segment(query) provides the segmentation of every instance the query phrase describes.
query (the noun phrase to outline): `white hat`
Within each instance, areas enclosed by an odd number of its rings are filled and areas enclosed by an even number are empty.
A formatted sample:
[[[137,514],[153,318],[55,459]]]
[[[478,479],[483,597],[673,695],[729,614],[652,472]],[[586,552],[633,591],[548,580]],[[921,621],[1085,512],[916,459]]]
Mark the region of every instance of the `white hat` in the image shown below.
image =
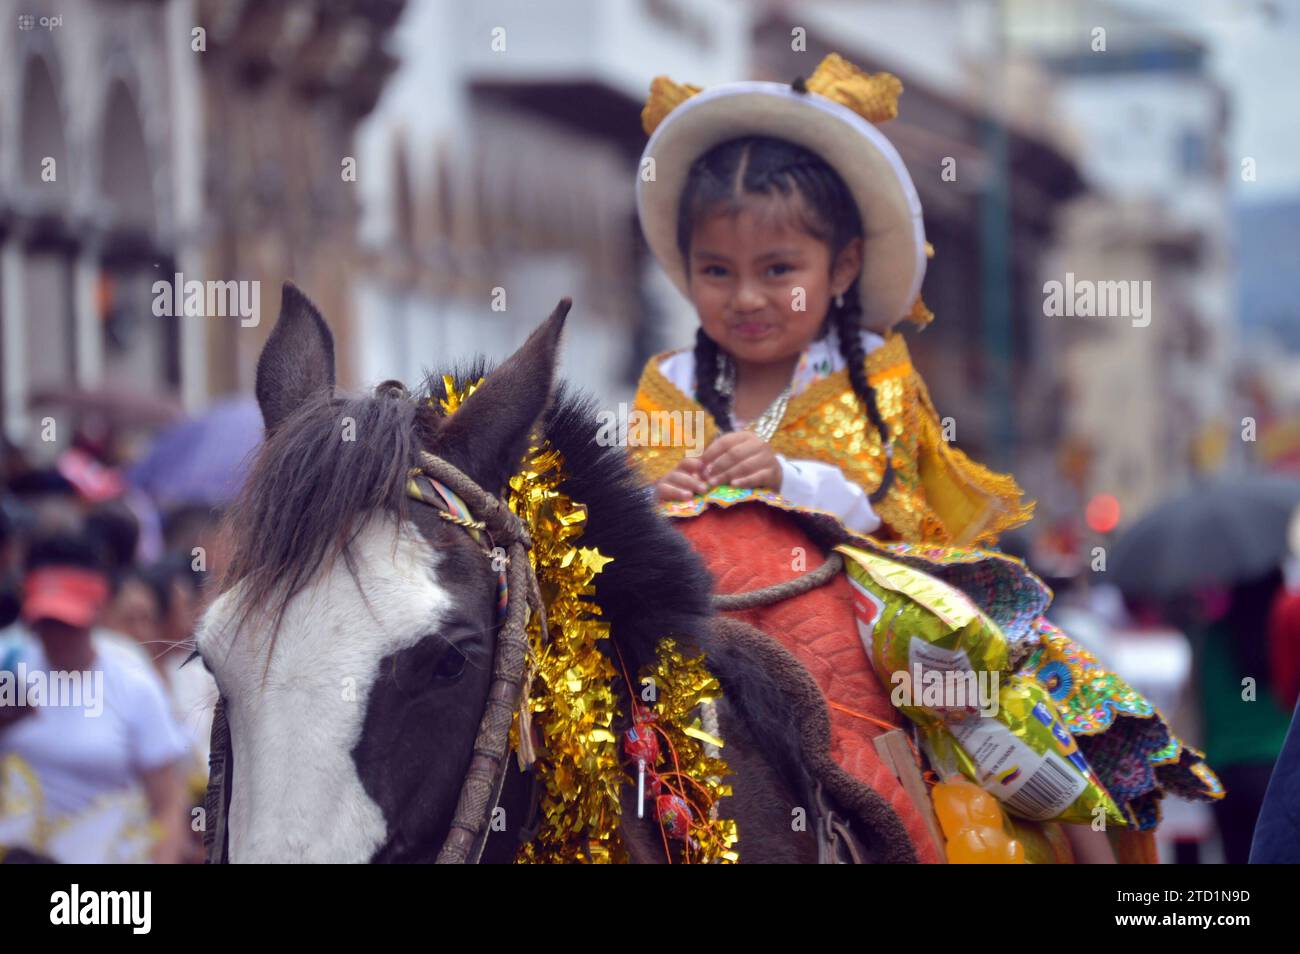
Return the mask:
[[[864,327],[883,333],[909,315],[927,321],[918,297],[926,266],[927,251],[919,196],[898,152],[873,123],[894,116],[901,83],[888,73],[866,74],[832,53],[800,89],[774,82],[736,82],[704,91],[657,77],[642,118],[650,137],[641,160],[636,201],[642,229],[650,248],[675,285],[688,295],[687,271],[677,246],[678,204],[692,163],[714,146],[736,138],[758,135],[782,139],[809,149],[829,164],[844,180],[857,203],[864,230],[863,268],[858,282]]]

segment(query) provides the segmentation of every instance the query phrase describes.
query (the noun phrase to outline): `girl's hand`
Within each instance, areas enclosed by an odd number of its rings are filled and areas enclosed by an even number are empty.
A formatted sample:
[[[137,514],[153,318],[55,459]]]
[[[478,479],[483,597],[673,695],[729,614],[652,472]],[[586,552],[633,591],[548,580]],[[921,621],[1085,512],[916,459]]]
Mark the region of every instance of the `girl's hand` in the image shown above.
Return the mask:
[[[779,491],[783,480],[783,475],[779,460],[769,444],[752,431],[740,430],[721,435],[707,448],[700,459],[703,463],[703,479],[710,487],[725,484],[742,488],[766,488]]]
[[[656,483],[656,497],[660,502],[690,500],[693,496],[706,493],[709,488],[701,478],[703,467],[702,457],[686,457],[678,464],[677,468],[662,478]]]

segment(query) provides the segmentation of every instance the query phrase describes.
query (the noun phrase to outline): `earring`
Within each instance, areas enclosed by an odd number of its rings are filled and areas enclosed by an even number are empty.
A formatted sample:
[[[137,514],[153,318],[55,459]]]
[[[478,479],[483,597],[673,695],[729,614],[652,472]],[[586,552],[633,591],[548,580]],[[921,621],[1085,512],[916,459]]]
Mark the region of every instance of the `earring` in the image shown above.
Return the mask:
[[[834,302],[837,308],[844,308],[844,298],[842,293],[835,295]]]

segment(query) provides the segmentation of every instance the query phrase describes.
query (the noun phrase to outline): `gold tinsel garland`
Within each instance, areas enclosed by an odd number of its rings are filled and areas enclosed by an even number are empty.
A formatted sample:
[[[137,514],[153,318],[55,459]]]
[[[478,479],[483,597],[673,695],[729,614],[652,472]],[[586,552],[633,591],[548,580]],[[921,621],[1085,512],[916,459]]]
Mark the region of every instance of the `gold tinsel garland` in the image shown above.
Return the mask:
[[[702,656],[688,657],[682,654],[672,638],[663,638],[657,646],[657,660],[653,671],[641,675],[653,677],[656,694],[654,723],[663,731],[662,738],[668,743],[663,774],[680,771],[682,782],[678,787],[691,803],[699,818],[708,820],[693,829],[693,843],[686,852],[690,861],[700,863],[733,863],[739,860],[735,847],[738,837],[735,820],[717,818],[712,808],[719,798],[732,795],[731,787],[721,782],[729,772],[723,759],[710,756],[705,743],[722,748],[722,740],[705,731],[699,714],[701,705],[712,704],[721,693],[719,683],[705,665]]]
[[[594,579],[611,560],[594,548],[578,546],[587,518],[586,506],[559,491],[565,474],[563,456],[544,438],[531,446],[520,470],[510,479],[507,503],[528,529],[533,545],[529,555],[546,606],[547,640],[535,615],[529,623],[531,678],[528,710],[539,740],[535,768],[542,785],[540,831],[519,853],[517,862],[604,863],[627,861],[627,852],[619,834],[622,789],[629,781],[618,730],[621,713],[615,688],[622,675],[600,647],[611,648],[609,628],[594,597]],[[699,863],[737,862],[735,821],[714,817],[717,799],[731,794],[725,761],[709,756],[705,744],[722,744],[703,729],[697,709],[720,695],[719,685],[700,657],[684,657],[671,637],[660,640],[655,668],[638,676],[653,678],[655,725],[659,731],[665,761],[658,766],[668,789],[684,795],[696,820],[681,859]],[[458,390],[451,376],[444,376],[443,413],[454,413],[482,380]],[[512,730],[512,746],[519,749],[519,715]]]

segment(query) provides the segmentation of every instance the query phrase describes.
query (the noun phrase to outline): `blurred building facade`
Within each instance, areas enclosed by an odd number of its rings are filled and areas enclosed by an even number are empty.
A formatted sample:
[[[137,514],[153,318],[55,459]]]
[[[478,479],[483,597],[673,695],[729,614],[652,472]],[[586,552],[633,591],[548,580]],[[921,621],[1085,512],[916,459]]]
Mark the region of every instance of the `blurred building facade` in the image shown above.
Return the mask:
[[[1129,516],[1196,470],[1235,452],[1231,425],[1250,404],[1234,389],[1229,214],[1224,185],[1226,96],[1207,76],[1202,43],[1105,3],[1008,0],[770,3],[729,0],[576,0],[552,5],[516,0],[358,0],[296,4],[173,0],[117,4],[109,17],[88,3],[33,3],[34,28],[0,31],[0,113],[0,415],[12,441],[34,440],[33,391],[67,382],[87,389],[115,382],[173,396],[192,409],[228,391],[248,392],[287,277],[296,280],[321,307],[336,334],[340,382],[349,386],[420,375],[477,352],[502,358],[567,294],[575,299],[563,371],[609,406],[629,399],[642,363],[654,352],[692,342],[696,316],[649,258],[635,221],[634,178],[644,139],[638,115],[652,77],[661,73],[706,87],[741,77],[787,80],[809,73],[830,49],[904,81],[900,116],[882,127],[908,164],[925,208],[927,235],[936,250],[922,292],[937,321],[903,333],[959,446],[990,465],[1015,472],[1045,511],[1078,514],[1093,493],[1115,493]],[[1147,328],[1117,319],[1049,318],[1044,312],[1044,283],[1071,273],[1084,280],[1151,280],[1153,315]],[[251,327],[235,318],[155,318],[151,283],[180,274],[186,279],[260,282],[260,321]],[[0,22],[18,22],[17,0],[0,0]],[[46,157],[57,159],[58,177],[42,179]],[[1106,49],[1094,50],[1096,26],[1106,27]]]
[[[562,371],[608,403],[626,400],[647,355],[694,336],[694,316],[647,256],[637,225],[633,198],[637,161],[645,141],[638,116],[652,76],[659,72],[714,84],[745,74],[751,49],[753,5],[730,0],[578,0],[555,7],[508,0],[490,0],[467,7],[449,0],[414,2],[394,41],[402,65],[358,135],[358,152],[365,166],[390,172],[363,182],[362,240],[368,273],[357,285],[357,313],[362,316],[361,379],[367,383],[390,377],[417,380],[424,372],[480,351],[496,360],[511,352],[565,294],[574,298]]]
[[[0,1],[0,87],[17,95],[0,99],[0,412],[5,436],[16,445],[40,451],[45,393],[130,391],[166,397],[194,409],[221,393],[251,390],[256,357],[273,323],[284,278],[300,280],[339,329],[345,375],[352,352],[349,283],[357,229],[356,177],[346,175],[355,123],[371,108],[393,65],[382,43],[403,9],[402,0],[276,4],[174,0],[115,4],[26,2]],[[202,315],[161,310],[157,282],[185,288],[187,282],[246,283],[245,309],[212,312],[206,294]],[[53,443],[66,445],[70,426]]]
[[[1231,239],[1230,175],[1237,165],[1224,152],[1230,115],[1226,92],[1209,73],[1206,46],[1200,39],[1111,2],[1010,4],[1007,31],[1010,43],[1034,57],[1052,75],[1057,110],[1072,130],[1073,151],[1091,189],[1062,216],[1057,242],[1042,264],[1040,281],[1148,282],[1147,316],[1038,317],[1061,388],[1063,417],[1059,445],[1074,457],[1067,466],[1083,501],[1098,493],[1116,496],[1123,517],[1136,516],[1198,473],[1245,460],[1239,433],[1241,410],[1233,392],[1237,321]]]
[[[1239,266],[1238,305],[1241,314],[1243,359],[1236,385],[1245,418],[1257,422],[1257,439],[1251,446],[1254,461],[1264,468],[1300,475],[1300,293],[1300,200],[1290,198],[1240,203],[1235,211],[1234,239]]]
[[[0,87],[15,94],[0,98],[0,392],[5,434],[18,443],[32,439],[37,429],[29,399],[37,389],[127,381],[148,389],[175,389],[180,383],[181,326],[151,320],[148,291],[152,276],[169,268],[182,235],[195,224],[183,124],[187,85],[188,31],[182,4],[120,3],[111,17],[89,1],[59,3],[2,1],[0,10]]]

